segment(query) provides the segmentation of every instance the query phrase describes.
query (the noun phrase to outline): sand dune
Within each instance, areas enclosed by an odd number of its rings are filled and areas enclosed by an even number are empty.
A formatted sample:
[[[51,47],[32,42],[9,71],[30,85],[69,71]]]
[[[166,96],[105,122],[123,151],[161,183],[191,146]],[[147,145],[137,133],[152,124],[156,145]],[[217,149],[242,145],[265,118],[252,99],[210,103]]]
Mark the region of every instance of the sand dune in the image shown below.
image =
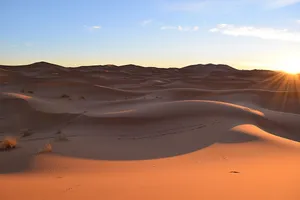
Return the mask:
[[[239,71],[227,66],[197,65],[179,69],[145,68],[133,65],[119,66],[85,66],[73,69],[42,62],[26,66],[0,66],[0,141],[9,135],[18,139],[16,149],[0,151],[0,180],[2,197],[6,199],[17,199],[25,196],[31,199],[72,199],[93,198],[116,199],[278,199],[299,200],[300,158],[300,98],[298,90],[299,80],[293,76],[289,77],[274,72],[254,71]],[[52,145],[52,153],[38,153],[47,143]]]

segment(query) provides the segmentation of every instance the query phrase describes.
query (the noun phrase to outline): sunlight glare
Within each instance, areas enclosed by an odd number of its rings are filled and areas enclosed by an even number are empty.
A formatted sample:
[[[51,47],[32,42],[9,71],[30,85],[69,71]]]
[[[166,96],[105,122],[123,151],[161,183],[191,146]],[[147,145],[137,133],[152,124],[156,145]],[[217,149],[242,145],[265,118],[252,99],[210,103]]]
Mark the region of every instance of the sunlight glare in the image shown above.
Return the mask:
[[[277,67],[276,67],[277,69],[290,74],[295,74],[300,73],[300,58],[292,58],[285,60],[279,63]]]

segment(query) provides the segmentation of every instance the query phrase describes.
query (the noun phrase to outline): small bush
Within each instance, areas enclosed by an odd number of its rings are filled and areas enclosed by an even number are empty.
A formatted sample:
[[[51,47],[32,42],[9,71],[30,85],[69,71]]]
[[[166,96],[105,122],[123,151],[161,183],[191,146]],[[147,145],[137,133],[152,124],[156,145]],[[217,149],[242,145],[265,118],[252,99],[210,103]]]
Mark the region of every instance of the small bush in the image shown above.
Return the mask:
[[[5,137],[3,141],[0,142],[0,150],[10,150],[16,147],[17,143],[17,139],[13,137]]]
[[[47,143],[43,148],[38,151],[39,154],[44,153],[51,153],[52,151],[52,145],[49,143]]]
[[[70,100],[70,96],[66,94],[62,94],[61,97],[62,98],[69,98]]]
[[[28,91],[28,93],[33,94],[35,92],[33,91]]]

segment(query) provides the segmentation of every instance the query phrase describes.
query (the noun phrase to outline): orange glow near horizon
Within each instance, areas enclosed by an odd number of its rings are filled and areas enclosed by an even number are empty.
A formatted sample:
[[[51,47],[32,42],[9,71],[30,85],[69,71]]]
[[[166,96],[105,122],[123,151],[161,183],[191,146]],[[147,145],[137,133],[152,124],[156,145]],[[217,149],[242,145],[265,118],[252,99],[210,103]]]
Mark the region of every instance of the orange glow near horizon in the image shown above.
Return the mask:
[[[276,65],[276,69],[277,69],[284,72],[291,74],[295,74],[300,73],[300,59],[298,58],[290,58],[285,60],[284,60],[278,63],[277,67]]]
[[[299,104],[300,104],[300,76],[297,75],[284,72],[281,72],[276,75],[264,80],[260,83],[260,85],[267,89],[270,89],[278,92],[272,93],[274,94],[269,97],[271,97],[268,102],[268,105],[272,107],[272,105],[280,106],[280,110],[284,111],[289,108],[289,111],[292,111],[292,105]]]

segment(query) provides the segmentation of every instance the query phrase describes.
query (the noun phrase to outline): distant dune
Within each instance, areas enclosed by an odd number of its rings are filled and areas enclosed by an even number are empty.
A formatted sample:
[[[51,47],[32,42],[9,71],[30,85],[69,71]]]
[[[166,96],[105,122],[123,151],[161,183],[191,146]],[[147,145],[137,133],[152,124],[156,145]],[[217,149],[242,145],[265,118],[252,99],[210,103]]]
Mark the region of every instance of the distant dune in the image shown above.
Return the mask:
[[[201,64],[178,68],[167,68],[144,67],[130,64],[121,66],[109,65],[85,66],[69,68],[45,62],[39,62],[28,65],[18,66],[0,66],[0,170],[1,198],[6,199],[18,199],[27,197],[33,200],[48,199],[78,199],[88,198],[111,199],[259,199],[300,200],[299,188],[300,176],[300,75],[290,75],[275,71],[259,70],[239,70],[227,65]],[[8,136],[16,138],[18,142],[15,149],[7,149],[1,146]]]

